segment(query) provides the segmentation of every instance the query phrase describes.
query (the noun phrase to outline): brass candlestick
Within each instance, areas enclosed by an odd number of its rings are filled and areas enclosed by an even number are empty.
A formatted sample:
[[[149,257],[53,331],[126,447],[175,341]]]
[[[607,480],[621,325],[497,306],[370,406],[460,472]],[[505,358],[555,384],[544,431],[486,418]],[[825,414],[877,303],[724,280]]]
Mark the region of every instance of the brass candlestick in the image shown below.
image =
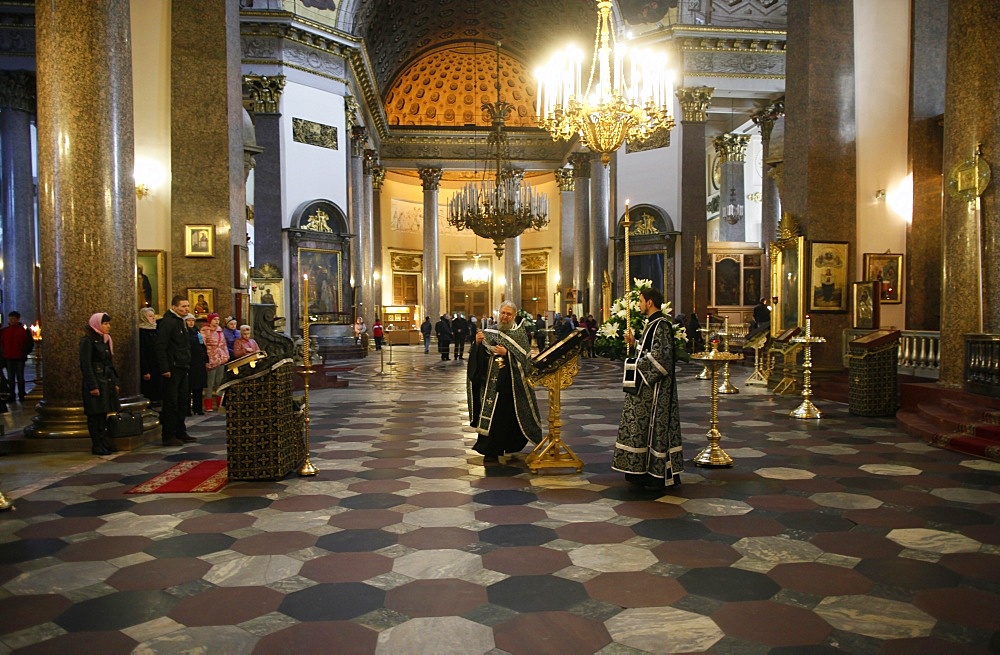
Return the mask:
[[[309,411],[309,375],[316,373],[311,367],[311,359],[309,345],[308,283],[308,275],[303,275],[303,295],[305,299],[303,306],[303,367],[299,374],[303,376],[304,394],[304,403],[303,407],[304,415],[303,423],[305,458],[298,471],[299,476],[313,476],[318,474],[318,469],[311,463],[309,451],[309,426],[310,422]]]
[[[15,509],[13,505],[7,498],[0,490],[0,511],[6,510],[10,510]]]
[[[706,435],[709,443],[693,460],[697,466],[729,466],[733,464],[733,459],[718,445],[722,436],[718,429],[718,398],[719,394],[718,371],[725,363],[741,359],[743,355],[718,351],[717,343],[714,339],[711,343],[711,351],[693,354],[692,358],[702,362],[711,372],[712,389],[711,398],[711,426]]]
[[[805,336],[795,336],[791,341],[804,344],[803,380],[802,403],[788,415],[793,418],[804,419],[820,419],[822,414],[811,401],[811,370],[812,366],[811,359],[811,344],[816,343],[825,343],[826,338],[812,336],[811,329],[811,319],[807,314],[806,321]]]
[[[706,320],[705,327],[698,329],[698,332],[702,333],[705,342],[710,341],[711,325],[711,314],[706,314]],[[706,364],[701,372],[694,377],[700,380],[712,380],[712,373],[710,367]]]
[[[739,394],[739,389],[732,385],[730,381],[731,376],[729,363],[727,360],[722,367],[722,380],[719,384],[718,392],[721,394]],[[724,319],[723,331],[717,334],[722,338],[721,344],[723,352],[729,353],[729,320],[728,317]]]
[[[623,332],[623,336],[627,334],[631,329],[631,305],[630,290],[631,286],[630,271],[630,255],[629,234],[630,224],[629,201],[626,199],[624,219],[622,223],[624,232],[624,285],[625,291],[623,295],[626,308],[626,324]],[[631,353],[631,345],[626,338],[626,358],[630,357]]]

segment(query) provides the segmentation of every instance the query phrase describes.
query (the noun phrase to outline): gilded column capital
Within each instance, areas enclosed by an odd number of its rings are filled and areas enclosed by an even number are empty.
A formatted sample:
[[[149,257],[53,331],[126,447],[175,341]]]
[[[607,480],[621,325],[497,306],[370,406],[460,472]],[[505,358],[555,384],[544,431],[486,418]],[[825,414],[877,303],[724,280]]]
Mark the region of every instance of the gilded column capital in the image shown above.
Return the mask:
[[[575,180],[572,169],[562,168],[557,168],[555,174],[557,183],[561,192],[570,192],[575,190]]]
[[[382,187],[386,173],[386,168],[376,165],[372,167],[371,173],[373,189],[380,190]]]
[[[345,121],[348,132],[352,132],[354,128],[360,125],[359,115],[360,111],[360,105],[357,100],[357,99],[349,95],[344,97],[345,107]]]
[[[591,176],[591,166],[592,156],[588,153],[574,153],[569,157],[569,161],[573,168],[573,177],[580,179],[589,179]]]
[[[249,74],[243,76],[243,83],[246,93],[244,104],[248,112],[252,114],[260,113],[275,114],[279,113],[280,98],[286,83],[286,79],[284,75],[266,76]]]
[[[14,109],[33,114],[36,112],[36,78],[33,72],[25,70],[15,70],[13,71],[0,71],[0,109]]]
[[[417,171],[422,181],[422,186],[425,191],[438,190],[443,173],[442,169],[438,168],[422,168]]]
[[[762,107],[750,115],[751,120],[757,125],[761,133],[762,139],[765,143],[769,142],[771,132],[775,123],[780,117],[784,115],[784,100],[783,98]]]
[[[711,102],[714,91],[714,87],[702,86],[696,87],[679,87],[675,92],[682,109],[682,122],[706,122],[707,118],[707,110]]]
[[[745,162],[746,154],[746,149],[751,139],[750,135],[745,135],[732,133],[728,133],[717,136],[713,140],[713,145],[720,163],[725,163],[730,162],[737,163],[741,163]]]
[[[363,174],[370,177],[373,173],[373,169],[377,166],[378,158],[378,152],[372,149],[365,149],[363,155]]]
[[[365,153],[365,146],[367,145],[368,133],[367,128],[360,126],[351,127],[351,136],[352,156],[359,158],[363,157]]]

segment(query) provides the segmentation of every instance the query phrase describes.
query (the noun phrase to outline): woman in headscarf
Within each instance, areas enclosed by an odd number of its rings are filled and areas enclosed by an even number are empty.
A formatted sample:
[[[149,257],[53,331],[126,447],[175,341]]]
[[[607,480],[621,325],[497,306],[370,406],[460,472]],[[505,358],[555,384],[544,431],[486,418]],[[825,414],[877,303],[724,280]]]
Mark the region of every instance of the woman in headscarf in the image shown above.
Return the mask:
[[[110,334],[111,318],[107,313],[97,312],[90,317],[85,335],[81,338],[79,348],[80,364],[82,375],[82,390],[84,411],[87,417],[88,430],[92,443],[92,453],[96,455],[108,455],[118,450],[108,435],[108,413],[119,411],[119,379],[112,362],[113,344]]]
[[[191,313],[185,316],[185,323],[188,333],[188,340],[191,350],[191,362],[189,376],[189,390],[190,400],[186,417],[194,414],[205,415],[204,389],[207,383],[207,373],[208,355],[201,329],[206,323],[205,319],[196,319]]]
[[[139,312],[139,345],[140,367],[140,391],[153,405],[158,405],[162,398],[160,388],[161,375],[158,369],[155,349],[156,333],[157,324],[154,310],[150,307],[143,307]]]
[[[221,399],[215,396],[216,389],[224,382],[225,365],[229,358],[229,350],[221,327],[219,314],[212,312],[206,318],[208,323],[201,328],[208,356],[207,370],[208,374],[204,407],[206,411],[211,411],[214,399],[215,410],[219,407]]]
[[[240,336],[240,331],[237,325],[237,321],[233,316],[227,317],[223,331],[229,353],[230,359],[234,358],[234,343]]]

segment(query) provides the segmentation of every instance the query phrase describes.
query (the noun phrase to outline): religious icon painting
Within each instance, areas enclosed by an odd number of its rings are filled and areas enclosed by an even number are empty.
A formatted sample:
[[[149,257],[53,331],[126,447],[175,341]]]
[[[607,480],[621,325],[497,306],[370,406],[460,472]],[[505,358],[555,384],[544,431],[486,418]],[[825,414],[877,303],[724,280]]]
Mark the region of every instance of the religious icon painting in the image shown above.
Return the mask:
[[[903,254],[881,253],[865,253],[863,257],[863,263],[865,279],[880,282],[880,304],[902,304]]]
[[[184,225],[184,248],[185,256],[192,257],[214,257],[215,247],[215,225],[205,224],[201,225]]]
[[[810,274],[810,282],[807,295],[809,312],[845,313],[849,310],[850,290],[847,282],[849,265],[848,250],[849,246],[848,242],[826,242],[814,241],[809,243],[809,257],[807,266]]]
[[[880,292],[880,284],[876,281],[853,282],[853,316],[852,324],[854,329],[876,329],[880,327],[879,316]]]

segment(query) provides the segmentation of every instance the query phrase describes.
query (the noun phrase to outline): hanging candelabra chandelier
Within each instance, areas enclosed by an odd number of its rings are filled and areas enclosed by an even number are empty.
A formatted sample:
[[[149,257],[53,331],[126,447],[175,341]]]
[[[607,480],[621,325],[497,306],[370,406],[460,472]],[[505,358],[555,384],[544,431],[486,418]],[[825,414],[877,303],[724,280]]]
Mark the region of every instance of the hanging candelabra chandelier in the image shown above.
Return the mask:
[[[735,188],[731,186],[730,191],[728,204],[722,208],[720,215],[723,220],[732,225],[737,224],[744,216],[744,205],[738,201]]]
[[[491,119],[492,129],[487,140],[487,166],[493,167],[491,180],[484,169],[484,179],[468,184],[453,197],[449,203],[448,222],[458,230],[469,229],[480,237],[493,241],[497,259],[503,256],[505,239],[517,237],[527,229],[539,229],[548,223],[548,198],[522,183],[523,172],[512,167],[510,159],[510,148],[504,128],[507,119],[514,107],[501,99],[500,68],[500,42],[496,43],[497,99],[495,103],[486,102],[481,106]]]
[[[480,261],[481,255],[477,250],[475,253],[467,252],[472,264],[466,266],[462,273],[463,282],[478,285],[484,284],[490,280],[491,276],[491,272],[489,267],[483,267]]]
[[[616,41],[611,26],[612,0],[598,0],[598,23],[590,74],[585,87],[581,76],[582,53],[571,46],[537,73],[539,96],[538,108],[541,125],[557,140],[568,140],[577,134],[589,149],[600,154],[605,167],[610,161],[610,155],[618,150],[626,139],[634,143],[645,141],[659,129],[673,129],[673,72],[668,68],[666,53],[637,50],[630,51],[624,44]]]

